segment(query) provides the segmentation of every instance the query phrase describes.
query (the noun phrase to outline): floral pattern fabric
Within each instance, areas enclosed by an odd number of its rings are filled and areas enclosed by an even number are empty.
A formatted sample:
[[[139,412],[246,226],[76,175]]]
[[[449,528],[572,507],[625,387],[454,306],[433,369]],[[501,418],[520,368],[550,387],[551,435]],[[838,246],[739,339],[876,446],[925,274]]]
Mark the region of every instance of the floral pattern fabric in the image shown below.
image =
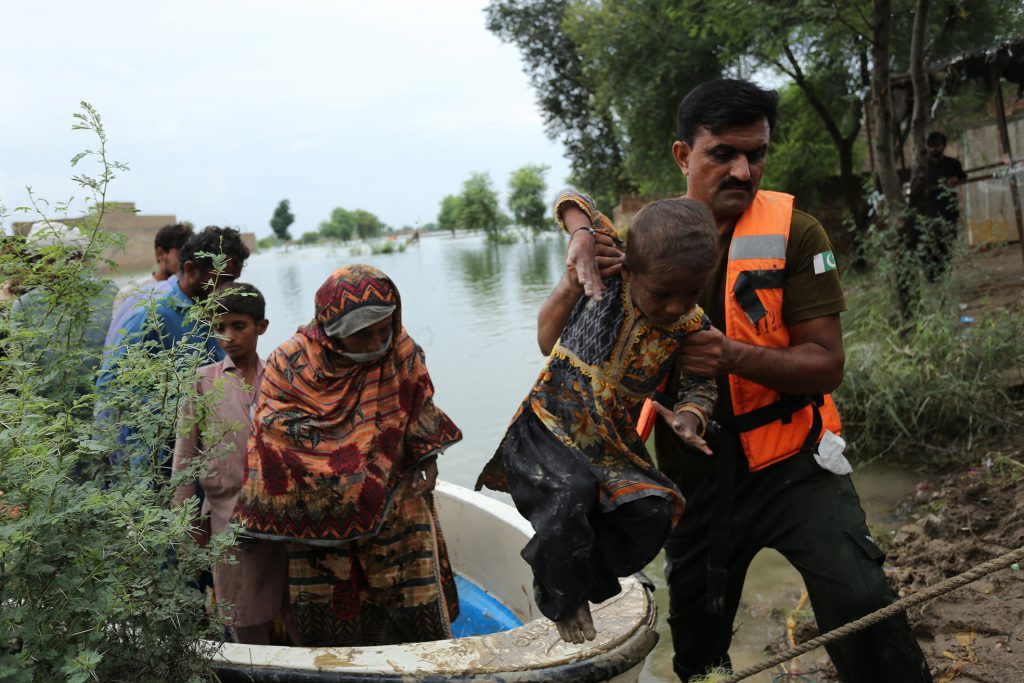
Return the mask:
[[[657,469],[635,429],[644,399],[654,395],[660,383],[667,377],[684,337],[711,324],[698,306],[670,326],[654,325],[633,306],[628,283],[618,276],[604,280],[606,290],[601,302],[583,297],[574,307],[558,341],[536,383],[513,418],[512,425],[526,410],[534,413],[562,445],[583,455],[600,482],[599,503],[607,511],[631,500],[652,494],[670,499],[677,503],[677,514],[682,512],[682,499],[672,481]],[[694,411],[705,421],[710,414],[717,393],[714,381],[693,377],[682,383],[674,409]],[[484,486],[498,490],[507,490],[500,447],[479,477],[476,488]],[[615,238],[614,226],[581,195],[573,195],[571,200],[582,205],[591,215],[596,229]],[[566,453],[552,453],[550,457],[573,457]]]

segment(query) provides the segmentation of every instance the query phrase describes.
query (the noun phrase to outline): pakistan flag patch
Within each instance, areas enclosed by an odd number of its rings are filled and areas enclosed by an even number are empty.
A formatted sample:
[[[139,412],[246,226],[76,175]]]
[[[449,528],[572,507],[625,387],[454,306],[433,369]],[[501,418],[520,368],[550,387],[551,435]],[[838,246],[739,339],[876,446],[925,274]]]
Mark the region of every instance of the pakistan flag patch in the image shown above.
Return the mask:
[[[822,274],[827,272],[836,270],[836,264],[835,257],[832,251],[824,251],[813,256],[814,274]]]

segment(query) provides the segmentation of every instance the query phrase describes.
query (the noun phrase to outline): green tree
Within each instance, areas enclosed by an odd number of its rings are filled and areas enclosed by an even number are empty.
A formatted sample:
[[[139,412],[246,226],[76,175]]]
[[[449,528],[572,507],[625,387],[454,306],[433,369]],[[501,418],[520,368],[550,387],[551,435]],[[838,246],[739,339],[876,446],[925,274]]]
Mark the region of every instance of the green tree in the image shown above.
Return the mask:
[[[564,23],[578,6],[573,0],[493,0],[486,10],[487,28],[502,40],[517,47],[534,90],[550,137],[562,141],[571,165],[573,182],[588,189],[601,207],[617,204],[618,197],[634,189],[625,173],[622,135],[613,111],[601,100],[584,67],[584,61],[577,43],[564,29]]]
[[[355,231],[359,238],[364,240],[379,236],[387,227],[377,216],[370,212],[362,209],[357,209],[351,213],[355,224]]]
[[[509,182],[509,196],[507,201],[514,223],[524,227],[528,227],[535,233],[539,232],[551,227],[552,223],[548,218],[548,210],[544,198],[547,188],[544,176],[549,167],[542,165],[525,165],[516,170],[511,174]]]
[[[290,210],[290,203],[288,199],[284,199],[279,202],[273,213],[270,224],[275,235],[280,241],[287,241],[291,239],[289,232],[289,228],[296,219]]]
[[[323,235],[320,231],[306,231],[299,237],[298,242],[301,245],[307,245],[314,244],[320,241]]]
[[[460,197],[460,209],[458,215],[458,222],[462,227],[473,230],[478,229],[483,229],[491,236],[496,236],[499,231],[499,205],[497,195],[492,187],[490,178],[488,173],[473,172],[463,184],[463,188]]]
[[[563,22],[563,29],[576,45],[584,66],[585,80],[594,91],[599,110],[611,111],[622,145],[624,182],[622,188],[634,189],[645,195],[676,193],[685,183],[669,152],[676,137],[675,113],[680,100],[690,89],[707,80],[721,76],[722,70],[718,57],[719,46],[713,36],[694,34],[684,28],[684,8],[699,4],[689,0],[603,0],[599,2],[576,3]]]
[[[442,199],[439,213],[437,219],[437,228],[440,230],[450,231],[454,232],[459,225],[459,217],[461,209],[461,198],[456,195],[447,195]]]
[[[320,223],[319,227],[319,231],[322,236],[328,239],[340,240],[347,243],[352,238],[356,231],[356,219],[353,213],[341,207],[338,207],[333,210],[329,219]]]

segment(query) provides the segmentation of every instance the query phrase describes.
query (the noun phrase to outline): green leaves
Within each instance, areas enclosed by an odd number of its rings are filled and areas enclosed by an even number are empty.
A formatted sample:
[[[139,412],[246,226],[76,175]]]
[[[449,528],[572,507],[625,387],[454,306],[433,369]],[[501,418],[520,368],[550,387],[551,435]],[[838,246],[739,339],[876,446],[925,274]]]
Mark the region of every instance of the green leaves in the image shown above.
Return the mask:
[[[106,159],[106,136],[97,112],[84,102],[73,127],[94,133],[101,146],[73,157],[75,165],[94,158],[101,168],[95,177],[79,179],[95,196],[95,209],[75,226],[91,240],[81,251],[58,245],[31,254],[13,239],[0,247],[0,275],[21,297],[0,311],[0,606],[0,681],[68,680],[73,681],[181,680],[205,676],[209,652],[199,639],[223,634],[221,621],[204,613],[203,596],[190,585],[195,572],[214,563],[227,549],[223,541],[209,549],[195,548],[188,534],[196,508],[169,509],[172,488],[157,465],[173,437],[179,403],[192,397],[206,338],[198,335],[166,348],[159,343],[132,345],[121,358],[114,381],[105,387],[100,408],[111,411],[107,419],[94,420],[99,349],[92,339],[100,326],[100,346],[107,324],[97,325],[96,312],[109,316],[113,287],[99,273],[99,252],[116,241],[98,230],[108,181],[119,166]],[[137,465],[112,468],[107,458],[121,448],[141,456]],[[195,321],[211,316],[213,301],[189,309]],[[32,209],[60,209],[32,196]],[[210,255],[221,268],[226,258],[220,253]],[[129,428],[132,437],[124,444],[122,428]]]
[[[276,207],[270,220],[271,227],[275,235],[279,240],[284,241],[292,240],[289,232],[289,228],[296,219],[290,210],[290,203],[288,199],[282,199]]]
[[[514,222],[519,226],[528,227],[535,233],[554,227],[554,222],[549,216],[549,208],[544,198],[547,188],[544,176],[549,167],[541,165],[526,165],[514,170],[509,179],[509,194],[507,202]]]

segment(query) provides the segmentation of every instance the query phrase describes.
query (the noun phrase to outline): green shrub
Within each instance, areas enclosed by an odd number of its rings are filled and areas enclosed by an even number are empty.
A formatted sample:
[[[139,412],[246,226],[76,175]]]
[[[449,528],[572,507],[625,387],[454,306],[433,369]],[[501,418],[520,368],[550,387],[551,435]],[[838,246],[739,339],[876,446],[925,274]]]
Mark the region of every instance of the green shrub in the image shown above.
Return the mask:
[[[493,244],[498,244],[505,245],[518,243],[519,239],[514,232],[506,230],[497,230],[499,231],[488,232],[487,237],[488,241]]]
[[[846,356],[845,378],[836,395],[851,450],[859,460],[885,455],[913,465],[939,467],[975,462],[984,436],[1017,432],[1024,426],[1024,406],[1003,381],[1003,372],[1024,362],[1024,320],[1017,311],[988,310],[976,324],[962,324],[954,298],[948,295],[949,282],[932,285],[930,296],[918,303],[910,320],[900,326],[897,300],[885,277],[871,281],[865,278],[848,287],[848,310],[843,319]]]
[[[375,243],[369,243],[369,247],[372,254],[381,254],[400,253],[405,251],[407,244],[398,240],[384,240],[386,241]]]
[[[198,570],[222,556],[231,537],[217,538],[210,548],[198,549],[188,538],[195,507],[168,508],[174,485],[197,474],[204,462],[168,482],[155,466],[163,447],[173,439],[178,403],[193,396],[199,358],[187,344],[166,351],[133,347],[120,364],[116,380],[104,389],[102,407],[116,415],[116,424],[93,418],[97,402],[95,349],[88,346],[92,313],[109,304],[110,283],[96,274],[100,251],[117,241],[98,230],[109,182],[123,166],[106,159],[106,139],[98,114],[85,103],[74,128],[93,132],[101,141],[98,150],[74,157],[73,164],[90,157],[99,161],[100,175],[74,178],[92,195],[96,211],[78,225],[89,241],[80,258],[71,249],[55,245],[39,256],[11,245],[0,254],[0,274],[35,296],[30,315],[0,309],[0,576],[0,681],[75,681],[200,680],[208,677],[210,646],[199,639],[221,636],[223,624],[205,614],[202,595],[191,584]],[[110,467],[108,456],[121,447],[118,424],[135,433],[130,453],[143,456],[137,466]],[[33,197],[33,208],[41,215],[55,210]],[[193,306],[193,316],[209,315],[209,307]]]

